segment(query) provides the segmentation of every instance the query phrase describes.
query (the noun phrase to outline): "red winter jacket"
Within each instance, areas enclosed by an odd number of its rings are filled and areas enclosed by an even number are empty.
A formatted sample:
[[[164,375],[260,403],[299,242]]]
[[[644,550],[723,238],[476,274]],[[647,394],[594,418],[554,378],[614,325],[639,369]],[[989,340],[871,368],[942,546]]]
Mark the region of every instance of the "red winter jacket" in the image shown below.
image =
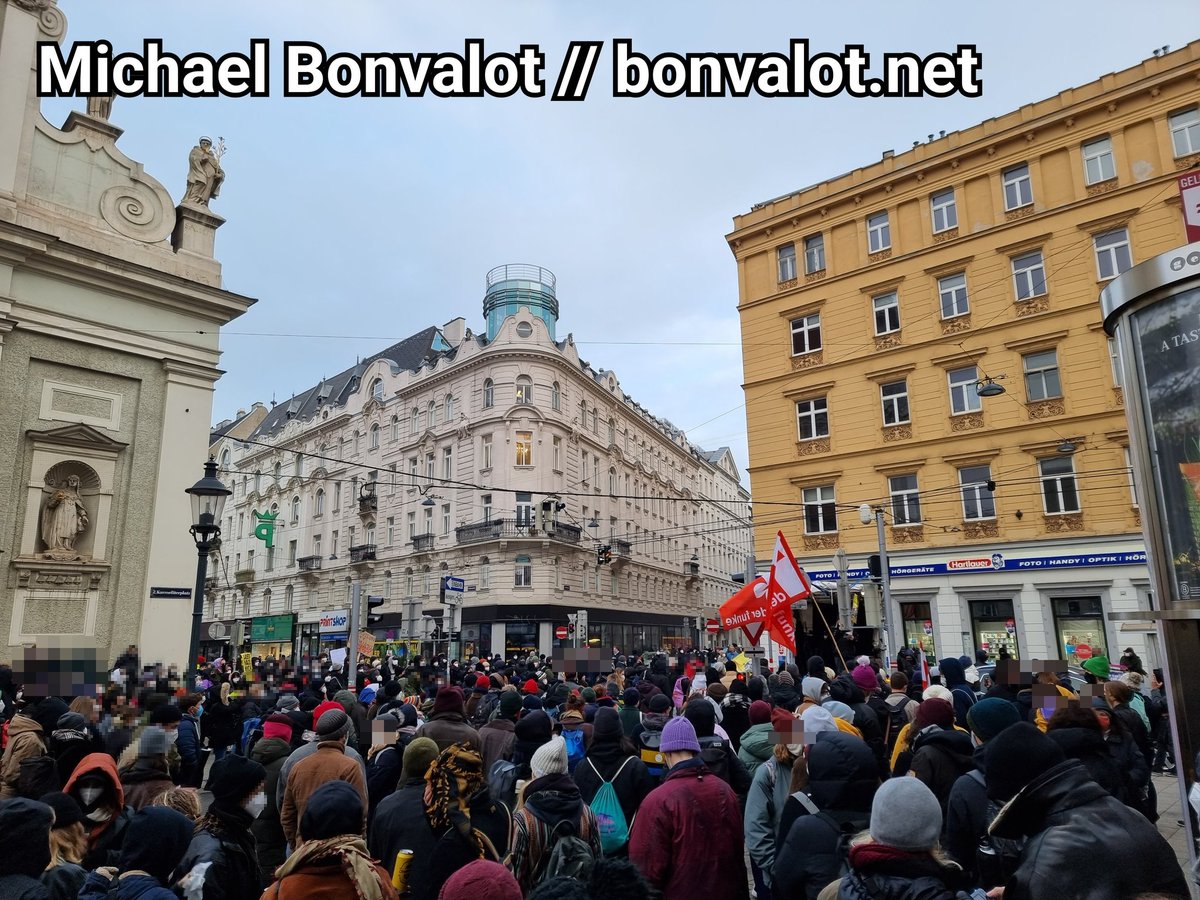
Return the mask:
[[[697,757],[678,764],[667,773],[662,784],[650,793],[642,803],[633,822],[628,855],[652,884],[662,892],[663,900],[690,900],[702,896],[721,897],[730,900],[748,900],[749,892],[744,860],[744,845],[742,817],[736,795],[728,785],[714,774]]]

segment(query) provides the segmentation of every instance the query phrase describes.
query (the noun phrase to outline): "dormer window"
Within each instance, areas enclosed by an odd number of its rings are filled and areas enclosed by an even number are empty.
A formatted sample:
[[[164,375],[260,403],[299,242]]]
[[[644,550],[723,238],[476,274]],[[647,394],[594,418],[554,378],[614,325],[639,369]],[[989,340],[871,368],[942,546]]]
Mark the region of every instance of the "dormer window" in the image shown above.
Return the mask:
[[[384,398],[384,389],[382,379],[377,379],[373,381],[371,388],[371,397],[376,401],[382,403]]]

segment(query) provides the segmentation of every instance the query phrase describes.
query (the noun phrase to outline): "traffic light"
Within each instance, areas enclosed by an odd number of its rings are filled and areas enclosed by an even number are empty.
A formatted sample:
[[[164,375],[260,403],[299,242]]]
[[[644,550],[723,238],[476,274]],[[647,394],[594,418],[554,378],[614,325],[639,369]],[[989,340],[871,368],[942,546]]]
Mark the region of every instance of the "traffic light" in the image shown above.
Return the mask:
[[[541,532],[546,533],[553,529],[553,524],[554,500],[546,499],[539,504],[537,527]]]
[[[568,613],[568,638],[574,638],[576,634],[577,618],[577,614],[573,613]]]
[[[386,597],[367,595],[367,606],[368,610],[366,618],[366,623],[368,626],[378,624],[381,620],[383,615],[372,615],[370,611],[384,605]]]
[[[611,545],[602,545],[597,548],[597,564],[601,565],[611,563],[612,559],[612,549]]]
[[[870,554],[868,561],[868,568],[871,578],[878,580],[882,580],[882,562],[880,554]]]

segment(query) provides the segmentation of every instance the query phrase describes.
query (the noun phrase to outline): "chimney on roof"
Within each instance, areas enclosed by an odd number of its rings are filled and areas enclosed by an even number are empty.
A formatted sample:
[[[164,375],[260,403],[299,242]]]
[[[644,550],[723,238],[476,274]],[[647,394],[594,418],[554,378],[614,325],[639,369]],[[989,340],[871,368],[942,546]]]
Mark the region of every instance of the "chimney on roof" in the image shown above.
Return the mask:
[[[253,410],[263,408],[264,404],[260,401],[254,401],[251,408],[253,412]]]
[[[465,338],[466,334],[466,321],[464,317],[458,317],[446,323],[440,330],[445,341],[452,347],[459,345]]]
[[[894,157],[894,149],[889,149],[882,152],[882,159],[888,159]]]
[[[246,411],[244,408],[240,408],[237,410],[236,417],[239,419],[246,415]]]

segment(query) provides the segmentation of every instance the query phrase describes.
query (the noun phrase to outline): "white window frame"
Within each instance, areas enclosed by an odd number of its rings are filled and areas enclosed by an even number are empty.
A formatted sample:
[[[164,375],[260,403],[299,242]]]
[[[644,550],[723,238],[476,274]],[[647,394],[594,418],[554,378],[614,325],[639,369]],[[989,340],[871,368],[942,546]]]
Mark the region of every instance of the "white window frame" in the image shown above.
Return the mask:
[[[1120,363],[1119,348],[1114,338],[1107,338],[1108,351],[1114,386],[1119,387],[1123,387],[1123,375]]]
[[[494,405],[494,381],[490,378],[486,378],[483,384],[483,408],[492,408]]]
[[[1092,236],[1096,259],[1098,280],[1106,281],[1116,277],[1132,267],[1132,252],[1128,230],[1123,227]]]
[[[394,543],[395,537],[395,517],[388,517],[386,520],[386,533],[387,545],[391,547]]]
[[[1123,447],[1123,453],[1132,503],[1134,509],[1139,509],[1139,502],[1136,484],[1134,479],[1131,452],[1129,447]]]
[[[941,318],[945,320],[969,314],[970,310],[969,293],[967,285],[965,272],[958,272],[937,278],[938,290],[941,313]]]
[[[1028,403],[1051,399],[1058,399],[1063,396],[1060,371],[1058,364],[1056,349],[1052,348],[1022,355],[1022,366]],[[1049,364],[1040,358],[1049,356]],[[1052,378],[1053,386],[1049,383]]]
[[[971,466],[958,469],[958,477],[962,502],[964,521],[987,521],[996,519],[994,496],[992,492],[987,490],[986,483],[991,480],[990,465],[985,464],[981,466]],[[985,477],[980,481],[976,475],[967,482],[967,473],[974,473],[984,469]],[[973,505],[978,515],[970,515]],[[985,514],[990,507],[990,514]]]
[[[443,468],[443,479],[447,481],[453,480],[454,476],[454,469],[453,446],[448,446],[443,448],[442,458]]]
[[[529,376],[521,375],[516,378],[515,387],[515,403],[523,405],[528,405],[532,404],[533,396],[533,387],[532,380]]]
[[[777,280],[779,284],[797,279],[796,254],[796,249],[793,241],[776,248],[777,270]]]
[[[559,410],[561,405],[561,390],[559,382],[554,381],[551,386],[551,406],[553,410]]]
[[[416,530],[416,514],[414,510],[407,513],[407,528],[409,541],[414,540],[417,535]]]
[[[481,438],[481,470],[487,470],[493,467],[493,435],[483,435]]]
[[[1018,301],[1026,300],[1046,295],[1048,291],[1048,285],[1044,265],[1044,258],[1042,251],[1038,249],[1017,255],[1010,258],[1010,263],[1013,275],[1015,296]],[[1038,291],[1038,278],[1040,274],[1041,290]],[[1031,261],[1036,257],[1036,262]]]
[[[916,473],[903,474],[905,475],[890,476],[888,480],[889,492],[893,522],[896,527],[919,525],[922,523],[918,482]],[[912,487],[896,484],[898,479],[912,479]]]
[[[1194,106],[1187,109],[1179,110],[1168,115],[1168,122],[1173,148],[1173,153],[1175,158],[1185,157],[1200,152],[1200,107]]]
[[[804,533],[810,535],[837,533],[836,498],[835,485],[822,485],[803,489],[802,496],[804,519]],[[810,521],[810,511],[815,515],[815,523]],[[810,530],[810,524],[816,524],[816,530]]]
[[[868,254],[875,254],[891,248],[892,244],[890,233],[890,218],[887,209],[867,216],[866,223],[868,242]]]
[[[1004,198],[1004,211],[1011,211],[1031,205],[1033,200],[1031,176],[1028,163],[1022,163],[1003,170],[1001,174]]]
[[[1082,143],[1081,148],[1081,153],[1084,166],[1085,184],[1091,185],[1115,179],[1115,159],[1113,154],[1111,137],[1107,134]]]
[[[316,518],[322,516],[325,510],[325,493],[322,489],[318,489],[315,495],[314,504],[313,517]],[[239,536],[241,536],[239,526]],[[239,525],[241,521],[239,517]]]
[[[960,415],[978,412],[982,409],[982,403],[976,385],[979,381],[978,368],[973,365],[947,371],[949,387],[951,411],[951,415]],[[956,401],[956,396],[961,398],[961,404]]]
[[[796,405],[798,440],[805,441],[829,437],[829,417],[827,397],[823,396],[796,401]],[[805,435],[806,424],[810,433]]]
[[[454,414],[454,398],[452,394],[446,394],[444,401],[444,420],[448,423],[452,422]]]
[[[375,423],[370,426],[369,433],[369,450],[378,450],[380,445],[380,427],[378,423]]]
[[[561,471],[561,463],[562,441],[560,437],[555,436],[552,441],[552,469],[555,471]]]
[[[818,233],[804,239],[805,267],[805,274],[812,274],[826,270],[826,263],[823,234]]]
[[[441,508],[442,516],[442,534],[446,535],[450,534],[452,517],[451,510],[451,504],[447,503],[443,503]]]
[[[1039,476],[1044,510],[1046,515],[1067,515],[1081,512],[1078,486],[1074,470],[1073,459],[1069,456],[1055,456],[1038,459]],[[1064,471],[1046,473],[1047,466],[1057,468],[1065,467]],[[1072,499],[1074,505],[1070,506]]]
[[[493,497],[491,493],[481,495],[481,521],[486,522],[490,522],[493,517]]]
[[[874,318],[875,335],[880,336],[897,332],[901,329],[898,296],[896,290],[872,297],[872,303]],[[882,318],[884,328],[880,328]]]
[[[534,465],[533,450],[533,431],[516,431],[514,440],[515,462],[515,466],[528,467]],[[522,436],[525,436],[524,441]]]
[[[898,381],[880,384],[880,389],[883,423],[886,427],[911,423],[911,408],[906,379],[902,379]],[[888,388],[894,388],[898,384],[901,390],[888,393]],[[889,420],[889,409],[891,413],[891,420]]]
[[[372,398],[378,402],[383,403],[383,383],[382,379],[375,379],[372,384],[371,391]]]
[[[936,234],[958,228],[955,188],[948,188],[943,190],[935,192],[930,195],[930,205],[932,232]]]
[[[790,325],[792,356],[800,356],[819,351],[822,347],[822,340],[820,314],[816,313],[791,320]],[[802,341],[802,349],[797,350],[797,337]]]
[[[532,588],[532,561],[530,556],[526,555],[518,555],[514,561],[514,587],[519,588]]]

